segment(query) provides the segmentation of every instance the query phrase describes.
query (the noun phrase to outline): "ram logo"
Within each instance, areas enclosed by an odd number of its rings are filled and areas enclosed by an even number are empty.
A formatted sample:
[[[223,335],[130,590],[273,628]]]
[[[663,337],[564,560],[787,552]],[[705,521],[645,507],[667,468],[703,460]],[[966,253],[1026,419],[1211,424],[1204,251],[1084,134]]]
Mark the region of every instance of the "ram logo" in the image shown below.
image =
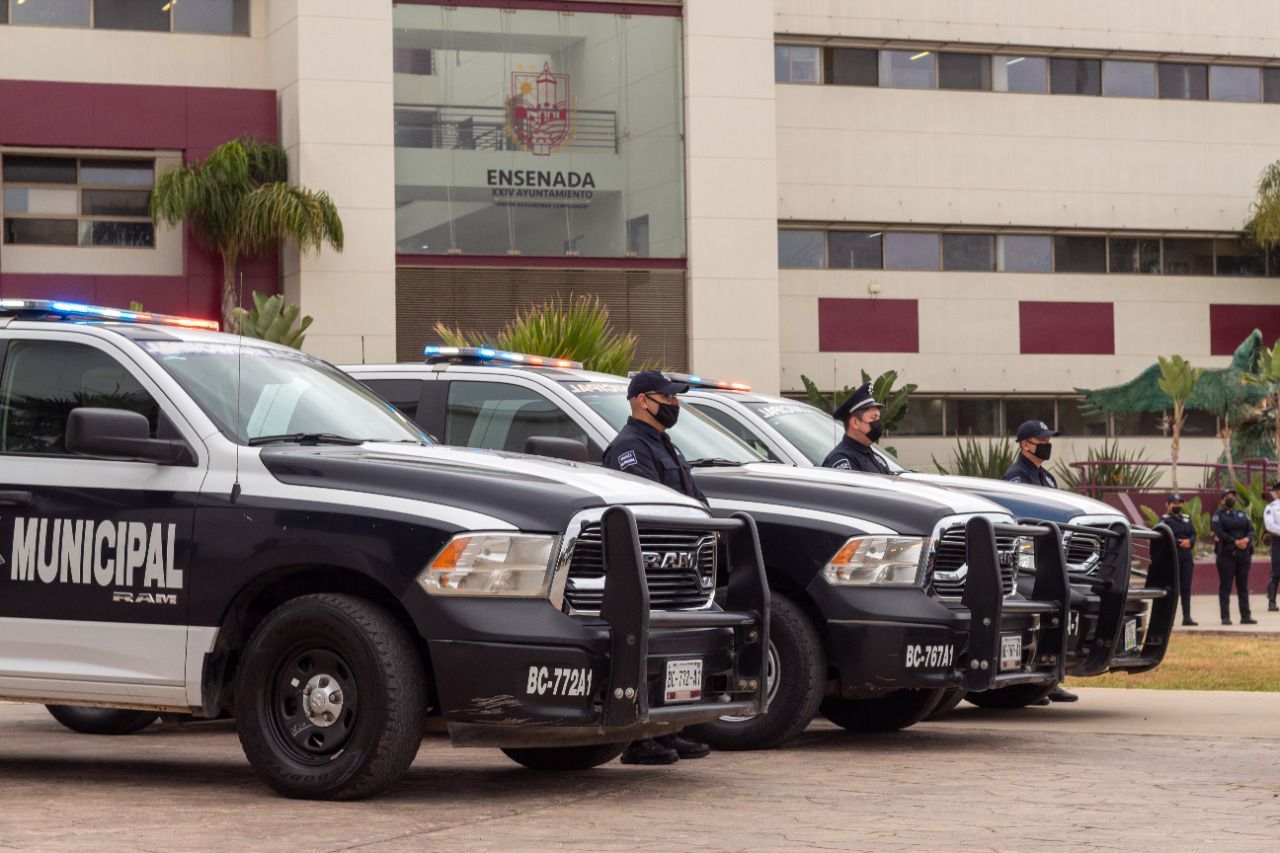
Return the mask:
[[[643,552],[643,560],[645,569],[691,569],[697,567],[698,555],[693,551],[667,551],[663,552]]]

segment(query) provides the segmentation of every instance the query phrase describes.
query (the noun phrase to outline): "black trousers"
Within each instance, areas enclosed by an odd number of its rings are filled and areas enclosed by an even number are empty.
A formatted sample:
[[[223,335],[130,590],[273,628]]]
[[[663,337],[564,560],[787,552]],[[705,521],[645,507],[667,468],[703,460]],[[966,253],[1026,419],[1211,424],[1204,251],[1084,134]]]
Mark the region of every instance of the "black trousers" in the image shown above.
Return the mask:
[[[1252,554],[1249,550],[1218,554],[1216,564],[1219,577],[1219,596],[1221,617],[1224,621],[1230,619],[1229,603],[1233,580],[1235,584],[1241,620],[1251,617],[1248,595],[1248,577]]]
[[[1189,620],[1191,616],[1190,609],[1192,581],[1195,562],[1188,551],[1186,558],[1179,556],[1179,580],[1182,615],[1183,620]]]
[[[1273,543],[1270,557],[1271,565],[1270,577],[1267,589],[1267,597],[1269,603],[1276,603],[1277,590],[1280,585],[1280,537],[1275,537],[1272,541]]]

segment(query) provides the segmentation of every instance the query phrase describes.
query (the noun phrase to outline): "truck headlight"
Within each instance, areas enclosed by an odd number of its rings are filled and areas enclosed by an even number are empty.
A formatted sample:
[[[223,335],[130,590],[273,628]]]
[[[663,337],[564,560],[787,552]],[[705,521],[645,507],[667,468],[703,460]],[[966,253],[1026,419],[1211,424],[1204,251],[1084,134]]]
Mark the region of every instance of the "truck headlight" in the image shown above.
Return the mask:
[[[546,597],[549,591],[552,558],[556,537],[548,535],[518,534],[458,534],[440,551],[418,578],[418,582],[428,594],[436,595],[538,597]]]
[[[918,585],[929,539],[924,537],[864,536],[850,538],[824,568],[823,575],[828,582],[835,585],[908,587]]]
[[[1016,550],[1017,560],[1017,566],[1020,573],[1029,573],[1034,574],[1036,570],[1036,563],[1034,545],[1034,541],[1030,538],[1023,537],[1017,540]]]

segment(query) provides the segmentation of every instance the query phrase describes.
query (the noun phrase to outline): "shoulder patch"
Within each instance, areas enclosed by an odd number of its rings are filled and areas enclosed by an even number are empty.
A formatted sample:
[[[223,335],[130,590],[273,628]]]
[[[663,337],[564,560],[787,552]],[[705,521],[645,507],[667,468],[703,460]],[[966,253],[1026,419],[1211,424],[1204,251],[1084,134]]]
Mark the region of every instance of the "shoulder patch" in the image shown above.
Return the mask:
[[[621,454],[618,458],[618,463],[621,470],[639,464],[634,450],[630,450]]]
[[[1015,475],[1015,476],[1007,478],[1007,482],[1017,483],[1021,483],[1023,479],[1019,476]]]
[[[848,470],[853,470],[850,461],[846,458],[840,458],[831,466],[833,469]]]

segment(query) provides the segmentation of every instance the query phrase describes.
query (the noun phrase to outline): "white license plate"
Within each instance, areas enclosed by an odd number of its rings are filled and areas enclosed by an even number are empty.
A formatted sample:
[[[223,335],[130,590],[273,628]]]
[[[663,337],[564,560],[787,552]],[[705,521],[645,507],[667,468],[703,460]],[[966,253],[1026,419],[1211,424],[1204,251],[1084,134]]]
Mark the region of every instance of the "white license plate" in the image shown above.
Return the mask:
[[[702,680],[703,662],[699,659],[692,660],[670,660],[666,662],[664,696],[664,703],[669,704],[673,703],[697,701],[702,698]]]
[[[1125,651],[1129,651],[1137,648],[1138,644],[1137,635],[1137,619],[1130,619],[1125,621],[1123,646]]]
[[[1022,661],[1022,639],[1020,634],[1008,634],[1001,637],[1000,671],[1020,669]]]

